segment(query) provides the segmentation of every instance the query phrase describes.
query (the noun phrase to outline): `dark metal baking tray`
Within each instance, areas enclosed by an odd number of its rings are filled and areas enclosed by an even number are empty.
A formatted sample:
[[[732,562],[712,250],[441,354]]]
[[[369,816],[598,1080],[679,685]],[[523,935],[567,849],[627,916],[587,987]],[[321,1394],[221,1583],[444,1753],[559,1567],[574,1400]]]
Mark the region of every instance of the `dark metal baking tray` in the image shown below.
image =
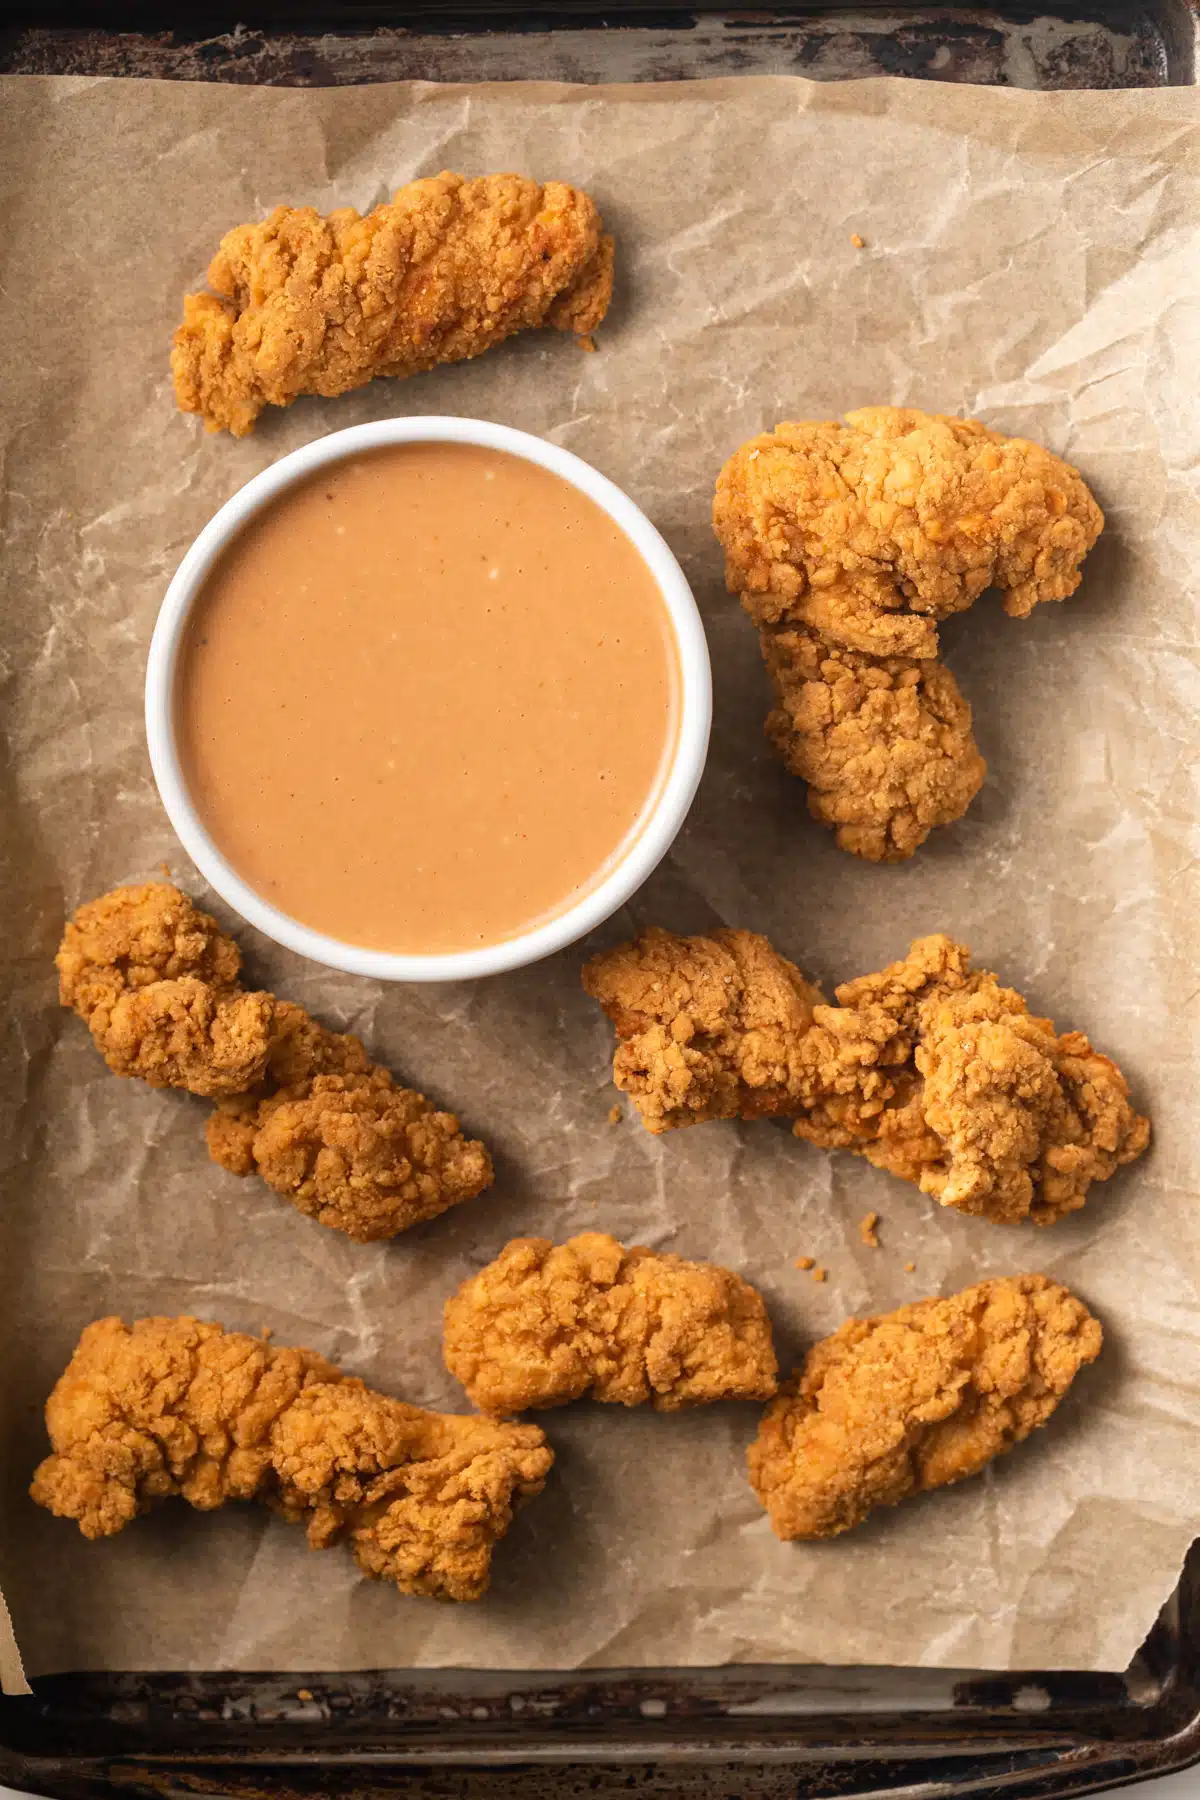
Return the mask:
[[[430,1800],[566,1800],[566,1796],[671,1796],[681,1800],[1013,1800],[1066,1800],[1119,1782],[1185,1767],[1200,1757],[1200,1555],[1193,1554],[1181,1585],[1125,1675],[1015,1674],[777,1666],[517,1675],[469,1671],[382,1671],[339,1676],[250,1674],[61,1676],[37,1681],[35,1698],[0,1702],[0,1782],[62,1800],[113,1800],[114,1796],[228,1795],[247,1800],[359,1800],[398,1793]]]
[[[1186,85],[1196,81],[1198,8],[1188,0],[1052,0],[995,7],[806,4],[754,9],[667,0],[500,0],[413,0],[393,6],[367,0],[338,5],[186,0],[172,7],[155,0],[121,6],[65,0],[21,0],[0,10],[0,72],[77,73],[321,86],[395,79],[473,80],[522,78],[597,81],[695,78],[710,75],[791,73],[821,79],[887,75],[1050,89]]]
[[[776,1666],[530,1674],[389,1670],[348,1675],[119,1673],[38,1679],[33,1698],[0,1701],[0,1784],[65,1800],[112,1800],[116,1795],[344,1798],[400,1793],[438,1800],[461,1796],[671,1796],[681,1800],[951,1800],[1060,1800],[1200,1762],[1200,1546],[1141,1652],[1124,1676]],[[1043,88],[1191,85],[1197,80],[1197,10],[1185,0],[1105,0],[1048,8],[801,6],[763,12],[591,0],[435,5],[74,5],[49,0],[0,13],[0,72],[101,74],[327,86],[387,79],[685,79],[714,74],[798,73],[824,80],[877,74]]]

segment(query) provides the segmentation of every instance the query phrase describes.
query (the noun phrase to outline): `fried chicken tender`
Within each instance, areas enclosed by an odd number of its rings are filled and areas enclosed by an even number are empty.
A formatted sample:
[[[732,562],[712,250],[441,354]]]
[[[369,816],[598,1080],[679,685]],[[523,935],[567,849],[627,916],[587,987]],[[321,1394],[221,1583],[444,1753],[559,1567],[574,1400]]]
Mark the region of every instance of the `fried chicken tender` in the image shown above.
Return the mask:
[[[934,828],[960,818],[984,782],[987,767],[974,742],[971,710],[949,669],[936,660],[873,656],[830,644],[810,625],[763,626],[759,640],[778,703],[766,720],[766,735],[783,764],[807,783],[809,811],[816,820],[834,828],[839,847],[870,861],[898,861],[911,856]]]
[[[770,1324],[760,1295],[732,1271],[635,1246],[628,1250],[606,1233],[585,1233],[558,1247],[542,1237],[513,1239],[493,1262],[463,1284],[445,1305],[444,1355],[447,1367],[483,1411],[500,1414],[559,1405],[583,1397],[631,1406],[647,1403],[664,1412],[723,1399],[766,1399],[775,1392],[777,1369]]]
[[[749,1479],[778,1537],[785,1540],[833,1537],[860,1524],[873,1509],[971,1477],[1047,1422],[1082,1366],[1096,1359],[1102,1346],[1102,1327],[1081,1300],[1042,1274],[989,1280],[946,1299],[927,1299],[876,1318],[850,1320],[811,1350],[802,1368],[767,1409],[757,1438],[748,1451]]]
[[[1009,615],[1024,617],[1040,602],[1068,598],[1079,585],[1081,564],[1102,530],[1104,517],[1077,471],[1039,445],[990,430],[978,421],[880,405],[848,413],[845,422],[787,423],[744,444],[722,469],[717,485],[713,525],[726,553],[730,591],[740,594],[756,623],[800,622],[811,625],[831,641],[874,655],[930,658],[938,649],[935,621],[967,608],[990,586],[1003,590]]]
[[[199,1510],[212,1510],[228,1501],[257,1499],[271,1478],[271,1430],[308,1383],[339,1381],[339,1372],[314,1352],[274,1348],[264,1341],[189,1317],[141,1319],[130,1328],[115,1316],[89,1323],[46,1405],[46,1427],[55,1452],[38,1467],[31,1491],[34,1500],[57,1515],[75,1519],[86,1538],[110,1537],[163,1498],[179,1495]]]
[[[297,1006],[265,992],[247,992],[237,984],[241,960],[237,946],[177,889],[163,883],[116,890],[80,908],[67,926],[57,959],[62,1003],[79,1012],[113,1072],[218,1100],[205,1134],[212,1158],[236,1175],[260,1174],[273,1189],[317,1221],[363,1242],[389,1237],[479,1194],[494,1178],[487,1148],[462,1136],[458,1121],[372,1063],[358,1038],[328,1030]]]
[[[309,1544],[318,1549],[345,1539],[365,1574],[395,1582],[401,1592],[459,1601],[479,1599],[488,1589],[493,1546],[509,1529],[516,1507],[542,1490],[554,1457],[539,1429],[480,1417],[432,1413],[373,1392],[356,1381],[342,1381],[336,1386],[309,1386],[278,1421],[272,1439],[273,1466],[280,1484],[277,1506],[285,1516],[306,1521]]]
[[[545,326],[586,336],[604,319],[612,292],[613,244],[589,195],[562,182],[539,184],[507,173],[470,180],[447,172],[408,184],[365,217],[348,207],[323,217],[311,208],[278,207],[263,223],[241,225],[226,234],[207,272],[210,293],[189,294],[174,339],[172,370],[179,409],[203,415],[207,430],[246,435],[266,405],[288,406],[301,394],[336,396],[381,377],[402,377],[479,355],[518,331]]]
[[[178,1495],[200,1510],[211,1510],[230,1500],[262,1500],[288,1519],[304,1522],[314,1549],[346,1539],[365,1573],[395,1582],[401,1592],[454,1600],[476,1599],[487,1589],[493,1547],[509,1528],[516,1505],[540,1492],[554,1458],[539,1429],[485,1419],[429,1413],[373,1392],[308,1349],[287,1349],[189,1317],[142,1319],[129,1326],[114,1316],[89,1324],[46,1406],[46,1422],[53,1449],[34,1474],[31,1497],[57,1516],[75,1519],[86,1538],[111,1536],[162,1499]]]
[[[1067,598],[1079,585],[1083,560],[1104,527],[1102,513],[1076,470],[1033,442],[1004,436],[973,421],[887,406],[849,412],[845,422],[787,423],[746,443],[727,461],[717,481],[712,523],[726,556],[726,580],[757,627],[778,700],[766,733],[789,768],[810,784],[810,809],[821,822],[835,826],[840,846],[869,860],[896,861],[910,856],[933,828],[962,816],[984,779],[985,767],[972,736],[970,709],[941,663],[936,621],[968,608],[987,587],[1000,588],[1009,615],[1023,618],[1040,602]]]
[[[918,1186],[941,1204],[997,1221],[1048,1224],[1084,1205],[1090,1186],[1141,1155],[1149,1142],[1149,1122],[1133,1110],[1122,1073],[1078,1031],[1058,1035],[1051,1021],[1031,1015],[1023,998],[985,971],[972,971],[966,948],[939,934],[914,941],[905,959],[838,988],[834,1007],[761,937],[733,929],[685,939],[653,927],[634,941],[591,959],[582,984],[612,1018],[618,1032],[613,1081],[632,1097],[647,1128],[655,1133],[713,1118],[791,1116],[795,1134],[825,1148],[846,1148]]]

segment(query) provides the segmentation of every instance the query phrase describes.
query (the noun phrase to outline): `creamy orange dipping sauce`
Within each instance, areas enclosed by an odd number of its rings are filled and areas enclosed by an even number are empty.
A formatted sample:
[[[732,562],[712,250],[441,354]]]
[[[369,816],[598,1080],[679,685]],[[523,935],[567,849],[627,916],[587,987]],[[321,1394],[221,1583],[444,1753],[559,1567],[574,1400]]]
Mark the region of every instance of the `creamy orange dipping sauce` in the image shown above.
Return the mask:
[[[178,664],[175,723],[185,782],[213,841],[247,883],[290,917],[349,943],[399,953],[449,952],[499,942],[561,913],[604,875],[634,839],[661,787],[676,741],[680,700],[675,644],[659,586],[631,542],[601,508],[556,475],[510,454],[462,444],[413,444],[367,452],[332,465],[278,497],[228,548],[194,605]]]

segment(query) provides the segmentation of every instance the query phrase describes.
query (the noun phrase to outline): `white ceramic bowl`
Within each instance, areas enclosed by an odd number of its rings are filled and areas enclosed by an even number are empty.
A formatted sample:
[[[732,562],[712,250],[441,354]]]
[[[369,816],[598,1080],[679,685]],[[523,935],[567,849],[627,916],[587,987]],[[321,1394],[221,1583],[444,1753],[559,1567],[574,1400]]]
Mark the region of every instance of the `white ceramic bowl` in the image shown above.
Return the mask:
[[[541,438],[491,422],[451,417],[413,417],[379,421],[336,432],[287,455],[247,483],[218,512],[190,547],[168,588],[152,638],[146,676],[146,728],[152,769],[163,805],[185,849],[213,889],[248,922],[274,940],[314,961],[356,974],[396,981],[460,980],[498,973],[537,961],[580,938],[617,910],[643,883],[668,850],[685,819],[703,771],[711,721],[711,674],[705,634],[688,582],[664,539],[637,506],[613,483],[575,455]],[[345,942],[307,927],[273,906],[240,877],[211,839],[188,794],[178,756],[174,720],[176,668],[187,617],[218,556],[248,521],[284,490],[326,464],[366,450],[405,442],[463,442],[513,454],[540,465],[578,488],[609,515],[632,542],[657,580],[673,630],[681,682],[680,720],[674,756],[653,807],[621,861],[573,906],[536,928],[487,947],[429,955],[389,953]]]

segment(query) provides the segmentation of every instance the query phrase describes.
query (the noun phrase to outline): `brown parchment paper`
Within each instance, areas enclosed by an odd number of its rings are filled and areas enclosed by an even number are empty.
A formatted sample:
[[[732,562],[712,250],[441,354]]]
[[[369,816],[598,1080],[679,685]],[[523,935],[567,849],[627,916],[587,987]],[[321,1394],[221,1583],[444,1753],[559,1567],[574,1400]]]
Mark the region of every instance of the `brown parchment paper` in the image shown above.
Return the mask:
[[[1200,1423],[1195,994],[1197,820],[1195,570],[1199,558],[1196,220],[1200,97],[1184,91],[1044,95],[899,82],[726,81],[640,88],[386,86],[313,92],[15,77],[1,88],[4,596],[0,641],[7,676],[2,941],[12,999],[1,1144],[9,1185],[0,1218],[3,1450],[0,1575],[30,1672],[93,1668],[569,1667],[782,1660],[1120,1669],[1171,1587],[1195,1526]],[[363,1035],[376,1056],[458,1112],[498,1156],[492,1193],[388,1245],[354,1246],[206,1160],[202,1103],[107,1076],[79,1023],[56,1008],[51,963],[65,908],[162,863],[200,895],[151,786],[140,715],[144,653],[167,580],[199,526],[252,473],[317,434],[394,412],[479,414],[551,436],[616,478],[661,526],[693,582],[712,644],[716,692],[711,761],[693,814],[669,861],[590,945],[506,978],[460,987],[390,988],[310,967],[243,930],[253,977]],[[1005,1272],[1041,1268],[1077,1287],[1105,1319],[1108,1347],[1045,1433],[983,1476],[819,1546],[778,1544],[742,1476],[755,1411],[731,1406],[670,1418],[583,1405],[542,1416],[559,1458],[549,1487],[500,1547],[491,1597],[461,1609],[404,1599],[255,1509],[200,1516],[172,1505],[101,1545],[33,1508],[24,1486],[44,1447],[40,1408],[83,1323],[100,1314],[190,1311],[322,1349],[383,1388],[430,1406],[464,1405],[439,1360],[442,1298],[514,1234],[592,1228],[738,1267],[767,1295],[786,1362],[845,1317]],[[901,868],[866,867],[837,851],[761,740],[766,691],[754,633],[725,593],[708,519],[714,473],[740,439],[785,417],[826,416],[874,400],[966,412],[1044,441],[1080,464],[1110,518],[1077,598],[1016,624],[990,598],[943,628],[950,660],[974,704],[990,780],[968,817]],[[1052,1230],[1006,1229],[956,1216],[860,1162],[815,1153],[775,1126],[714,1125],[652,1140],[629,1117],[609,1125],[611,1032],[577,984],[583,952],[652,920],[687,931],[723,921],[760,929],[824,983],[878,968],[921,932],[948,929],[1044,1010],[1117,1056],[1156,1123],[1154,1152]],[[174,411],[166,361],[170,330],[224,229],[284,201],[369,208],[406,179],[446,167],[563,177],[593,190],[619,241],[619,295],[592,357],[557,337],[525,337],[480,362],[267,416],[250,440],[211,439]],[[882,1248],[863,1247],[856,1221],[880,1213]],[[805,1253],[830,1270],[823,1287],[792,1266]]]

